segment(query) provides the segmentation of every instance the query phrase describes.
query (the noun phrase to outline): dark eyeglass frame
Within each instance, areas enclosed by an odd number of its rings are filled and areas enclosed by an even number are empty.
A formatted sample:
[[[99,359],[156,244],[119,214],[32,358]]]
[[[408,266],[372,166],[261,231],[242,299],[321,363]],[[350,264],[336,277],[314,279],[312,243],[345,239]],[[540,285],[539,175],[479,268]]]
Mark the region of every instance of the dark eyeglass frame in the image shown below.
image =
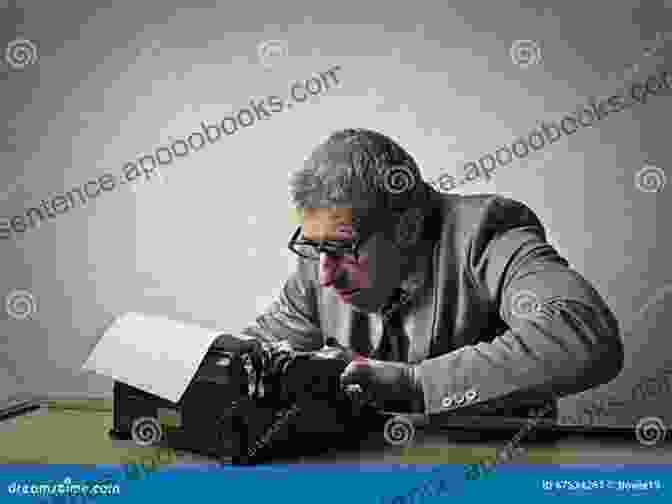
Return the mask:
[[[357,262],[359,259],[359,252],[362,246],[374,233],[367,233],[366,237],[358,235],[355,239],[346,241],[336,241],[324,240],[319,242],[311,240],[299,239],[303,228],[299,226],[288,243],[289,250],[301,257],[311,260],[319,260],[319,255],[323,253],[334,258],[341,258],[347,255],[352,255]],[[298,246],[306,246],[315,248],[317,258],[303,254],[296,248]]]

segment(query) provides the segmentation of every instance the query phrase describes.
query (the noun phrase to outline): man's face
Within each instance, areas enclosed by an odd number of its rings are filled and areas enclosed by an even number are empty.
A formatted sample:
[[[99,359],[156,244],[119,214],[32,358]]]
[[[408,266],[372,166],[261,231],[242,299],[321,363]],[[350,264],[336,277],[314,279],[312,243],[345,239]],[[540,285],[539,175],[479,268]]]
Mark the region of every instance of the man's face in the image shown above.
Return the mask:
[[[401,280],[402,257],[397,247],[381,233],[376,233],[359,248],[357,261],[351,254],[336,258],[322,252],[319,263],[319,280],[321,286],[334,289],[340,300],[351,305],[356,309],[366,312],[374,312],[381,309]],[[353,240],[353,214],[351,208],[321,208],[319,209],[305,209],[303,213],[303,238],[318,242],[326,240],[337,241],[347,244]]]

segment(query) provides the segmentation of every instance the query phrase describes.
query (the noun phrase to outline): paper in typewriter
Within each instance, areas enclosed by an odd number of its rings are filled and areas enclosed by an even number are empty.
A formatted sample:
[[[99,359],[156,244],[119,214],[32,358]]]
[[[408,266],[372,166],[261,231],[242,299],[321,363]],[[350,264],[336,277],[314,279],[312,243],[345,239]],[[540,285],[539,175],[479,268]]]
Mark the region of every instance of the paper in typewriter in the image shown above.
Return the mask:
[[[180,322],[157,316],[129,312],[117,318],[105,331],[103,335],[82,367],[86,371],[92,371],[177,403],[195,374],[209,347],[221,332],[193,324]]]

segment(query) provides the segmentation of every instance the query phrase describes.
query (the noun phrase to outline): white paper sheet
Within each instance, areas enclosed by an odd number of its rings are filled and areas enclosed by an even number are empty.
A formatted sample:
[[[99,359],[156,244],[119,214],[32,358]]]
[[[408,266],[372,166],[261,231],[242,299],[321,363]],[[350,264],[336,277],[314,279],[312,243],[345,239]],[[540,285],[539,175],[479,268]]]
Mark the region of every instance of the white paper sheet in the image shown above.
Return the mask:
[[[106,331],[82,367],[83,371],[92,371],[174,402],[178,402],[197,370],[208,349],[215,339],[222,331],[207,329],[197,325],[175,321],[167,318],[133,312],[129,312],[117,318]]]

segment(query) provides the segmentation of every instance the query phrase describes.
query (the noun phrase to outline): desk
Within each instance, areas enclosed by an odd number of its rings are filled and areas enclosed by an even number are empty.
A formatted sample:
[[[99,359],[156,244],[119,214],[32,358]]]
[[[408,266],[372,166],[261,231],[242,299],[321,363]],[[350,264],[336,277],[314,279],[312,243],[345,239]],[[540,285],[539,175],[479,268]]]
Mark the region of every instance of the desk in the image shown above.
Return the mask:
[[[122,464],[129,459],[137,460],[155,453],[156,448],[136,446],[132,441],[111,441],[107,434],[112,427],[112,401],[104,399],[72,401],[46,401],[40,409],[21,416],[0,422],[0,464],[14,463],[43,464]],[[374,433],[363,442],[359,450],[333,450],[327,453],[281,463],[332,464],[468,464],[477,463],[488,457],[494,457],[497,452],[510,438],[490,435],[488,440],[483,433],[451,431],[439,432],[418,430],[412,446],[405,448],[386,445],[381,433]],[[563,436],[553,441],[532,440],[521,443],[528,450],[513,462],[524,464],[672,464],[672,443],[668,442],[651,447],[640,445],[633,435],[628,439],[611,435],[574,434]],[[178,450],[175,463],[218,465],[216,459]]]

